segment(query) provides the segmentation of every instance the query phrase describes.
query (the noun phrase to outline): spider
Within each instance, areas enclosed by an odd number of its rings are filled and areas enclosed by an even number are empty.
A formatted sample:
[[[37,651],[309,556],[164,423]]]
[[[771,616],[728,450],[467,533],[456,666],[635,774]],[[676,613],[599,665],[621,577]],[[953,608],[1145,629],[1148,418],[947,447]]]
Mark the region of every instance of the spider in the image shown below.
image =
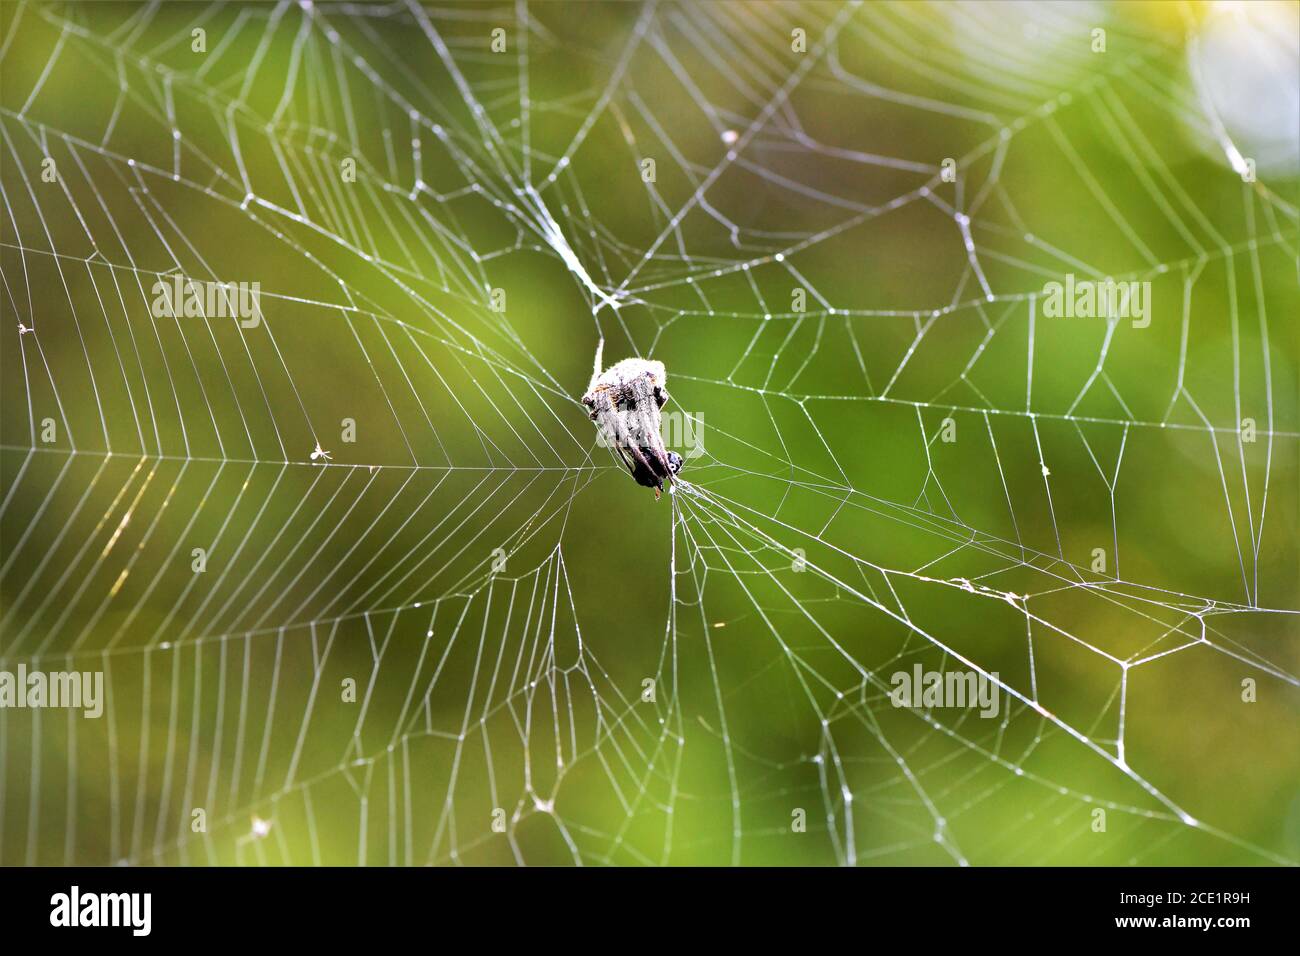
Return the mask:
[[[317,440],[314,450],[310,453],[310,459],[313,461],[319,460],[328,461],[332,460],[332,456],[330,452],[323,449]]]
[[[613,448],[638,484],[653,489],[657,501],[666,479],[670,484],[683,465],[682,456],[665,450],[660,433],[660,411],[670,398],[665,388],[666,372],[663,362],[638,358],[623,359],[601,373],[603,338],[597,346],[591,381],[581,401],[589,411],[590,418],[598,423],[605,443]]]

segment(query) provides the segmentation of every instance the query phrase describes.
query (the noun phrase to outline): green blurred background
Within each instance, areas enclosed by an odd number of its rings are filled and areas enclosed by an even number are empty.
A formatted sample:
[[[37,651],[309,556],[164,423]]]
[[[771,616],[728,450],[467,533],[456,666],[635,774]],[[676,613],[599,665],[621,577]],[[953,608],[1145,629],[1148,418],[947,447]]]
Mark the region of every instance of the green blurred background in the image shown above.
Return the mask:
[[[0,84],[4,275],[0,665],[105,671],[110,695],[104,718],[0,709],[0,862],[13,863],[1246,864],[1300,861],[1297,569],[1297,6],[1293,4],[701,4],[363,5],[5,4]],[[601,334],[606,362],[639,354],[664,361],[674,410],[703,420],[678,487],[658,503],[610,459],[578,403]],[[979,666],[1015,692],[994,721],[965,709],[899,710],[886,698],[891,674]],[[1042,285],[1070,274],[1151,282],[1151,326],[1042,316]],[[152,283],[176,269],[197,280],[261,282],[263,324],[149,316]],[[1250,183],[1225,158],[1225,138],[1257,163]]]

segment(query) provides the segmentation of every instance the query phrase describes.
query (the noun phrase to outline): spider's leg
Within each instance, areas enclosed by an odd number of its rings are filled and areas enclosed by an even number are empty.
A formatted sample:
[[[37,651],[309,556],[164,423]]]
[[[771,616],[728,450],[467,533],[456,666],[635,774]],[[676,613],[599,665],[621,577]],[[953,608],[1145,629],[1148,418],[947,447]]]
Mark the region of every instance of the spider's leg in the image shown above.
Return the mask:
[[[635,478],[637,468],[628,460],[629,456],[649,474],[655,474],[655,470],[646,459],[637,444],[632,438],[620,414],[615,408],[607,390],[595,394],[595,408],[597,419],[608,436],[612,434],[615,443],[631,473]]]
[[[657,441],[656,453],[660,456],[665,472],[665,477],[672,485],[675,477],[675,473],[671,466],[670,460],[662,442],[658,426],[653,432]],[[653,394],[658,410],[655,411],[656,425],[660,421],[659,412],[672,398],[663,386],[655,386]]]
[[[647,457],[643,448],[628,430],[625,424],[620,421],[618,425],[621,435],[621,446],[628,458],[629,469],[638,483],[651,488],[655,483],[662,484],[661,478],[657,470],[653,456]]]
[[[612,419],[617,440],[622,448],[642,467],[650,474],[657,474],[656,470],[648,460],[637,443],[632,437],[621,417],[613,414]]]
[[[649,397],[638,401],[638,415],[640,422],[640,429],[644,435],[645,447],[650,453],[650,457],[655,466],[653,470],[657,478],[672,480],[672,473],[665,448],[660,434],[658,409],[653,406]]]

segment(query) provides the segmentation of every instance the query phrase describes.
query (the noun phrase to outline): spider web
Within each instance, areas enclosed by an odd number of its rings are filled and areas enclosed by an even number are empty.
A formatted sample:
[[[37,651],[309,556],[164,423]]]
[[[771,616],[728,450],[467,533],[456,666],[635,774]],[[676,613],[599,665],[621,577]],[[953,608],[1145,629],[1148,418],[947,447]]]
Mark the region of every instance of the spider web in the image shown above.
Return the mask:
[[[4,338],[1,665],[104,671],[104,717],[40,710],[0,711],[0,859],[7,863],[1040,863],[1297,862],[1297,612],[1296,231],[1295,174],[1249,182],[1193,145],[1222,134],[1185,77],[1185,22],[1166,7],[872,4],[392,5],[24,5],[5,6],[2,93]],[[665,361],[673,405],[702,421],[703,445],[658,505],[609,458],[578,403],[600,337],[608,360],[637,354]],[[1041,288],[1067,274],[1151,282],[1151,324],[1044,317]],[[261,324],[151,314],[154,283],[177,273],[202,282],[261,282]],[[890,675],[915,668],[982,674],[1003,696],[995,720],[969,708],[893,707]],[[1104,56],[1088,49],[1097,25],[1110,32]]]

